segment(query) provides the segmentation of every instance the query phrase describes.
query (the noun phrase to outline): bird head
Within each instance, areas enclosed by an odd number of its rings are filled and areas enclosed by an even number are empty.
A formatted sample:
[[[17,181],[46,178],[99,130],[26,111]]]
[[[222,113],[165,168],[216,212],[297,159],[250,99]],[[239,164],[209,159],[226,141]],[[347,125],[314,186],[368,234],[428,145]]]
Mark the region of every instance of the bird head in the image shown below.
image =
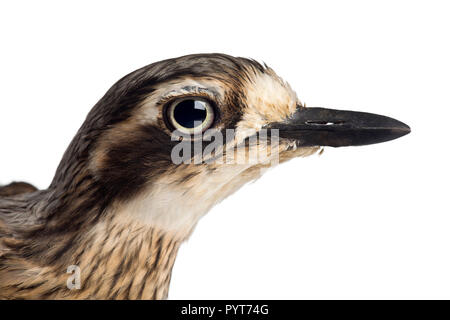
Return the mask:
[[[300,102],[295,93],[273,70],[252,60],[220,54],[197,54],[158,62],[140,69],[119,80],[93,108],[63,158],[52,185],[56,186],[64,181],[67,189],[88,188],[104,201],[102,208],[114,208],[114,215],[128,221],[133,220],[171,232],[183,238],[189,235],[197,222],[209,209],[248,182],[261,176],[266,168],[296,157],[312,155],[322,146],[338,147],[376,143],[397,138],[409,132],[409,126],[388,117],[365,113],[318,108],[307,108]]]

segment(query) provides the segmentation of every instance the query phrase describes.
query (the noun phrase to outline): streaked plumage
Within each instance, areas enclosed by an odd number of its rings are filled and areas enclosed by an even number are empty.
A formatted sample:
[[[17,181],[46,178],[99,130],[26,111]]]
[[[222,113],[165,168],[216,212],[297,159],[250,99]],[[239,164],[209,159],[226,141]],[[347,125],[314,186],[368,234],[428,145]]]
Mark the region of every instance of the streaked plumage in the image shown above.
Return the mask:
[[[23,189],[28,193],[0,191],[0,298],[151,299],[167,298],[172,267],[180,244],[190,235],[197,222],[209,209],[248,182],[257,178],[262,174],[261,168],[271,166],[268,162],[229,165],[216,163],[188,164],[174,164],[171,158],[171,151],[177,142],[170,139],[171,132],[163,117],[164,105],[171,99],[188,96],[200,96],[212,100],[219,110],[213,126],[221,131],[231,128],[237,133],[227,149],[247,140],[253,132],[274,124],[283,123],[304,108],[290,87],[269,68],[249,59],[236,58],[221,54],[199,54],[161,61],[137,70],[118,81],[93,108],[65,153],[50,186],[44,190]],[[300,156],[310,156],[320,148],[316,145],[296,147],[298,139],[282,138],[278,147],[281,162]],[[66,271],[71,264],[81,268],[81,290],[69,290],[66,285],[68,275]],[[236,152],[244,152],[255,146],[245,145]]]

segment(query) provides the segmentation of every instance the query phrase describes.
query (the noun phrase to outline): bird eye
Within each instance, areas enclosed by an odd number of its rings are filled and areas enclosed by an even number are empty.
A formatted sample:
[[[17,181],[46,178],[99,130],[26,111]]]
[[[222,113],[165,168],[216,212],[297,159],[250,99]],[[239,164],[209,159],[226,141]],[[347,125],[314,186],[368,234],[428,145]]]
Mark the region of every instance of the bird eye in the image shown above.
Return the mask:
[[[172,126],[176,129],[188,134],[200,133],[208,129],[213,124],[214,118],[214,110],[210,103],[203,99],[199,98],[187,98],[178,100],[171,104],[167,110],[167,118]]]

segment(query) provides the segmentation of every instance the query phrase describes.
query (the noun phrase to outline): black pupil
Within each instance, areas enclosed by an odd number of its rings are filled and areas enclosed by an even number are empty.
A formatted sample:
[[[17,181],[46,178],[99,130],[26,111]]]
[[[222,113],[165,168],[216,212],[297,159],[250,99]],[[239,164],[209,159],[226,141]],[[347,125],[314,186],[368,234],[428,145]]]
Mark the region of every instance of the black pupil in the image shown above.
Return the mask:
[[[184,100],[177,104],[174,109],[174,118],[178,124],[186,128],[193,128],[201,125],[206,118],[207,114],[206,103],[200,100]]]

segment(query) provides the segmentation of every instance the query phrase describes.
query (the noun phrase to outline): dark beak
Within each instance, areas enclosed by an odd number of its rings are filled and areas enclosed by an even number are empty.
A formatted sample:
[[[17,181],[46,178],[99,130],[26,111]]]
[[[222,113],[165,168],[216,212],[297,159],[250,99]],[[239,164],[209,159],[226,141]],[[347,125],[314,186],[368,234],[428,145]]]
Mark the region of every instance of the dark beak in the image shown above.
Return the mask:
[[[298,108],[292,117],[282,122],[272,123],[265,128],[270,129],[279,129],[279,138],[295,139],[298,146],[329,146],[333,147],[352,146],[359,146],[384,142],[398,138],[407,134],[411,131],[409,126],[395,119],[380,115],[368,113],[320,108]]]

